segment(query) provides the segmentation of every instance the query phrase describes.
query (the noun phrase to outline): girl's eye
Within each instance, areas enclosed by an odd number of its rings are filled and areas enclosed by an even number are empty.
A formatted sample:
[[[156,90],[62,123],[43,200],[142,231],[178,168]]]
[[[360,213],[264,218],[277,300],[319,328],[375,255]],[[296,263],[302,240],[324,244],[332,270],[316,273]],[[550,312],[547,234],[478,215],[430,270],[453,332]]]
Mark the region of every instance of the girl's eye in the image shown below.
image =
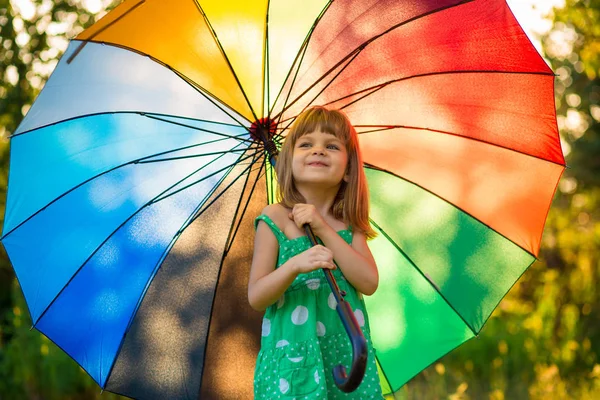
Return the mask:
[[[333,148],[334,149],[339,150],[339,147],[336,145],[328,145],[329,148]],[[305,142],[306,143],[302,143],[298,146],[301,147],[305,147],[310,145],[309,143]]]

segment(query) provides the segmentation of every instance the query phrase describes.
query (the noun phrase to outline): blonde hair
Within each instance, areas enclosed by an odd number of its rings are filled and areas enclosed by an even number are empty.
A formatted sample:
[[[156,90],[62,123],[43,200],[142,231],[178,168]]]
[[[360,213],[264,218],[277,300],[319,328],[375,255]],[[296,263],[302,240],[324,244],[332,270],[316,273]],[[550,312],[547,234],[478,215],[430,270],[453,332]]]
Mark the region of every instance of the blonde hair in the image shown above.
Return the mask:
[[[304,111],[295,120],[283,144],[278,156],[275,169],[278,181],[277,201],[287,208],[293,208],[294,204],[307,202],[294,185],[291,164],[295,145],[298,139],[304,135],[319,129],[323,132],[333,134],[344,143],[348,154],[348,163],[346,172],[349,176],[348,183],[343,180],[332,206],[332,212],[335,218],[343,221],[351,226],[353,230],[357,229],[363,232],[368,240],[375,238],[377,234],[371,227],[369,220],[369,193],[356,131],[345,114],[339,110],[329,110],[321,106],[315,106]]]

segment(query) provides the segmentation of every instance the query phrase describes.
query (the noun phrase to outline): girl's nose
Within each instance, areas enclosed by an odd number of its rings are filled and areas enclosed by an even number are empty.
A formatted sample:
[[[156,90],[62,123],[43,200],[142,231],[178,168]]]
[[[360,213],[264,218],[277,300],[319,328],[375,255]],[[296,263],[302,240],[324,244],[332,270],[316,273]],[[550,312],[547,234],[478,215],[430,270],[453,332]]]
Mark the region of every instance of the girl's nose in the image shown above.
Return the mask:
[[[324,154],[324,150],[320,147],[314,147],[313,150],[313,154]]]

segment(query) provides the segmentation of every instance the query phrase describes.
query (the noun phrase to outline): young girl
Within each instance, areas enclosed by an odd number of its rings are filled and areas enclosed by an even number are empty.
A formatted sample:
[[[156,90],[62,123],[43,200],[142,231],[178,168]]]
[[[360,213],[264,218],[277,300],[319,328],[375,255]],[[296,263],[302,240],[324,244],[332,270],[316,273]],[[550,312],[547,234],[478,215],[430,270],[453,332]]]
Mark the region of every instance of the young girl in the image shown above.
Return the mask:
[[[248,287],[249,303],[254,309],[265,312],[262,328],[262,338],[255,371],[254,391],[255,399],[378,399],[382,397],[365,305],[361,294],[372,295],[378,286],[377,266],[365,240],[376,236],[368,221],[368,192],[355,130],[343,112],[315,107],[304,111],[295,121],[283,145],[276,164],[278,183],[278,203],[267,206],[255,220],[256,231],[254,253]],[[346,298],[351,306],[367,340],[368,358],[364,379],[356,391],[347,394],[339,390],[333,381],[332,368],[343,363],[349,372],[352,356],[351,344],[336,310],[336,302],[321,268],[331,269],[341,290],[348,292]],[[309,223],[320,244],[312,248],[304,232],[304,223]]]

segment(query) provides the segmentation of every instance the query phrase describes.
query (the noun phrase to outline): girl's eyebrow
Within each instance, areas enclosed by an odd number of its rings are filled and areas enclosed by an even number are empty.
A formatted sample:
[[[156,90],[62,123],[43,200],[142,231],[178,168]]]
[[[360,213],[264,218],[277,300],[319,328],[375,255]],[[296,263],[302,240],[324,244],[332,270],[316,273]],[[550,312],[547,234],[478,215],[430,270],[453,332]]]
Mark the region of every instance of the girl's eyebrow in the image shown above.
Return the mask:
[[[343,141],[336,136],[332,134],[327,134],[331,136],[329,137],[327,137],[326,141],[337,141],[341,143]],[[312,139],[312,135],[311,137],[310,134],[306,134],[304,135],[297,140],[300,141],[304,139]]]

